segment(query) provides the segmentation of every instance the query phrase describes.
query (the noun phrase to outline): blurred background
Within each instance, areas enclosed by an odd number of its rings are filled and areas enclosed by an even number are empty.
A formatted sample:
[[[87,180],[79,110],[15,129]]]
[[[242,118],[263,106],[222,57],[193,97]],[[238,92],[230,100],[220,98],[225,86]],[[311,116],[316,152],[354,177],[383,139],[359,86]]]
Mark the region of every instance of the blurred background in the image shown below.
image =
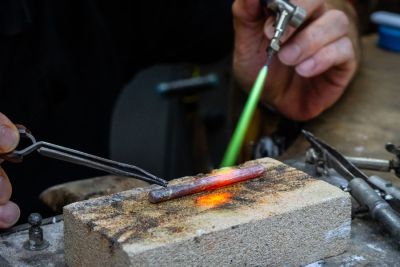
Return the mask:
[[[396,0],[351,0],[355,7],[359,17],[359,25],[361,34],[366,34],[376,32],[376,25],[372,24],[370,20],[370,15],[375,11],[387,11],[400,13],[400,1]]]

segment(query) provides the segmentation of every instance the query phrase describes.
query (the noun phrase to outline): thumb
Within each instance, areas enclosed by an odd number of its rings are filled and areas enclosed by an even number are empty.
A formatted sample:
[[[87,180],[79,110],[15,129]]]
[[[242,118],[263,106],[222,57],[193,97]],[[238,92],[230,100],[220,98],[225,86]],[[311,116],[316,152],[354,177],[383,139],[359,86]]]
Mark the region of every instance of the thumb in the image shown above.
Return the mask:
[[[0,113],[0,153],[7,153],[13,150],[18,145],[19,141],[19,135],[18,131],[16,127],[4,114]]]
[[[6,204],[2,205],[0,205],[0,229],[5,229],[10,227],[14,225],[18,220],[20,216],[20,210],[18,206],[14,203],[10,201],[9,200]]]

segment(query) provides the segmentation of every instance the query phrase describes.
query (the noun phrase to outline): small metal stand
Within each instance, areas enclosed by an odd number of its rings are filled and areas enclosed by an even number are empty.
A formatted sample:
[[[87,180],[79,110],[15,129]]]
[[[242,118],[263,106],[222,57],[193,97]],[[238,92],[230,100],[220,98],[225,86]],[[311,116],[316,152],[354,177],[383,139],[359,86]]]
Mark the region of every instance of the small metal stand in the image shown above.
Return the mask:
[[[29,230],[29,239],[24,243],[23,247],[27,250],[34,251],[38,251],[43,250],[49,247],[49,242],[45,240],[44,241],[43,233],[43,229],[41,228],[42,220],[42,216],[38,213],[33,213],[29,215],[28,221],[31,226]]]

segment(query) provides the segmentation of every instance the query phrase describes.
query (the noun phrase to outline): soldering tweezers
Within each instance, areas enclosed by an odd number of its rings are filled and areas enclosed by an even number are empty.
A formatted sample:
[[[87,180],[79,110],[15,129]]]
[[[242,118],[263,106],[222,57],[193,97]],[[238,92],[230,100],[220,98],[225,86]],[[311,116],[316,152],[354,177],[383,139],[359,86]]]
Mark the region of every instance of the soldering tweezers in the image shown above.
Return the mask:
[[[9,153],[0,155],[0,158],[14,163],[18,163],[22,162],[24,157],[35,151],[44,156],[80,165],[99,170],[112,174],[117,175],[136,178],[143,181],[160,185],[165,187],[168,183],[167,181],[152,174],[136,166],[118,162],[93,155],[76,150],[42,141],[36,141],[35,138],[27,128],[21,125],[16,125],[21,138],[29,139],[32,143],[32,144],[23,149],[13,151]]]

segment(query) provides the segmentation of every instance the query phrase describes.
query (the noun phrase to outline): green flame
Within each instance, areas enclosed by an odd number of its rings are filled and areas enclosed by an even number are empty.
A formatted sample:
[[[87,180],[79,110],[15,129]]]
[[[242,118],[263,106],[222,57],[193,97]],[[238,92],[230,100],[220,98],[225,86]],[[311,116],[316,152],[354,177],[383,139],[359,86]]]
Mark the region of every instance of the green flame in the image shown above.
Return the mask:
[[[268,66],[265,65],[260,71],[251,91],[244,108],[232,138],[226,151],[222,162],[220,167],[227,167],[235,165],[237,158],[241,148],[248,128],[260,98],[262,92],[264,87],[265,82],[268,72]]]

